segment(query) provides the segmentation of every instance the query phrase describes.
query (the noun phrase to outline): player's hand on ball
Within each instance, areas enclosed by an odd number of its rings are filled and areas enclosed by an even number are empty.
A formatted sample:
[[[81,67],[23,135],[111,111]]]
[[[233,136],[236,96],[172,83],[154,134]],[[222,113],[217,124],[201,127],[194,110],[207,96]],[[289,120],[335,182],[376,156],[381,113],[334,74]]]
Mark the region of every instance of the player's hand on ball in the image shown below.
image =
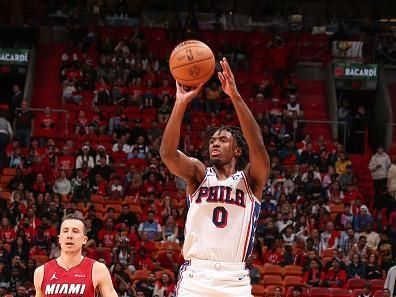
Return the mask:
[[[191,102],[199,93],[201,91],[203,84],[204,83],[202,83],[195,88],[190,90],[187,90],[181,85],[177,82],[176,83],[176,101],[187,104]]]
[[[218,77],[221,83],[223,91],[229,96],[232,98],[239,95],[236,85],[234,76],[226,58],[222,58],[224,59],[220,60],[220,64],[223,70],[222,72],[218,72]]]

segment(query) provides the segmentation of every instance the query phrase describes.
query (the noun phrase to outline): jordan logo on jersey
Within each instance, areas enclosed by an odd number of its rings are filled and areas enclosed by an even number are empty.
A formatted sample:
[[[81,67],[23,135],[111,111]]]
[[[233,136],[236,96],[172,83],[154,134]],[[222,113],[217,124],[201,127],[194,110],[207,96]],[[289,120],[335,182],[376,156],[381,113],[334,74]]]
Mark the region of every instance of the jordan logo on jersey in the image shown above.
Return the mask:
[[[84,284],[49,284],[45,286],[45,295],[64,294],[68,294],[68,295],[72,294],[79,295],[83,295],[84,291],[85,291],[86,285]]]
[[[53,274],[50,279],[50,281],[56,279],[54,280],[58,280],[57,276],[56,278],[56,273],[53,273]]]
[[[201,187],[198,194],[197,198],[195,202],[198,204],[202,202],[202,199],[206,199],[206,202],[211,203],[220,203],[233,204],[245,208],[245,193],[240,189],[236,189],[233,192],[233,188],[228,186],[214,186],[210,187]]]

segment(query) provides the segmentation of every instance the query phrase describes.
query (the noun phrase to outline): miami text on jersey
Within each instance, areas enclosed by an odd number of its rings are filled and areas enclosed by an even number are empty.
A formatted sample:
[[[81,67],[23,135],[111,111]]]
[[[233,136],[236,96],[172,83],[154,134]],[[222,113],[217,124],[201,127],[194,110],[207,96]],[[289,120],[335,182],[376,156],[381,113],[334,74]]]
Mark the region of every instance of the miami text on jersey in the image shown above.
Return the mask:
[[[86,285],[84,284],[49,284],[45,286],[45,295],[62,294],[72,295],[70,294],[78,295],[83,295],[84,291],[85,291]]]

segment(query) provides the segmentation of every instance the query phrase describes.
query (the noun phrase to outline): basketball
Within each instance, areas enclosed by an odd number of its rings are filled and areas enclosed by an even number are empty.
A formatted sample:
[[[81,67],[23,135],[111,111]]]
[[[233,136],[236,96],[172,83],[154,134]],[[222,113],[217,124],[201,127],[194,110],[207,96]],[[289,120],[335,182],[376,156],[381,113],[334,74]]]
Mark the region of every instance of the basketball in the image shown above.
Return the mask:
[[[189,40],[181,43],[175,47],[170,56],[169,63],[170,72],[176,81],[185,86],[192,87],[198,86],[201,83],[207,82],[211,77],[215,68],[215,59],[212,50],[203,42],[195,40]]]

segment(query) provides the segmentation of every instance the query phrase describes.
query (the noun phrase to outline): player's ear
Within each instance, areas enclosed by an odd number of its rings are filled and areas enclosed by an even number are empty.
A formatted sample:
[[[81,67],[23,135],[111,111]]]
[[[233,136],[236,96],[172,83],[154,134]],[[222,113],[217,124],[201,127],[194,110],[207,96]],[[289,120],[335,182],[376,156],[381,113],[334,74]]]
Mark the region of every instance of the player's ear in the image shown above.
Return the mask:
[[[238,157],[242,155],[242,148],[238,147],[236,147],[235,152],[235,156]]]
[[[83,242],[84,246],[87,242],[88,240],[88,237],[86,236],[84,236]]]

